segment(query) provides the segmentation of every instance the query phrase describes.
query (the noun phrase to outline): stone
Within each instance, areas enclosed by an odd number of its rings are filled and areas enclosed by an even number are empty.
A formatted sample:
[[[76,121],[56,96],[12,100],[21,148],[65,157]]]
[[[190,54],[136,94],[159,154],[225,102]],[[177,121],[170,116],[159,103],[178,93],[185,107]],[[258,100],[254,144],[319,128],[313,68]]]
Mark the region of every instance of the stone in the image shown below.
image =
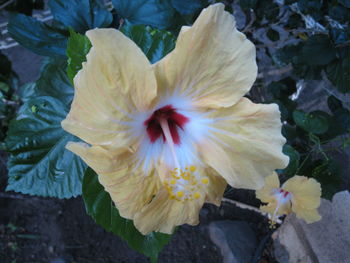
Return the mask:
[[[333,197],[332,202],[322,199],[321,205],[319,211],[322,216],[320,221],[310,224],[305,223],[303,220],[297,219],[295,215],[291,215],[287,217],[283,224],[274,235],[274,250],[276,258],[279,262],[283,262],[296,263],[296,262],[309,263],[317,262],[322,263],[329,263],[333,262],[340,263],[346,263],[350,262],[350,193],[347,191],[337,193]]]
[[[257,239],[255,234],[247,222],[241,221],[234,221],[225,220],[221,221],[217,221],[213,222],[209,225],[209,234],[212,241],[220,250],[223,258],[223,263],[244,263],[251,262],[255,252],[257,245]]]

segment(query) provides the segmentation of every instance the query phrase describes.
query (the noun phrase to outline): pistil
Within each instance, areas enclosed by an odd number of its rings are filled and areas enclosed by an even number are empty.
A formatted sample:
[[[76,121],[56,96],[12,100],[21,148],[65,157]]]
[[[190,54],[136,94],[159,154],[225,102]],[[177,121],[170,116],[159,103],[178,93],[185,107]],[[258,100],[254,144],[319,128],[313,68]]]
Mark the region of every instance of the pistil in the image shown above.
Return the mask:
[[[169,126],[168,121],[166,118],[160,117],[159,120],[160,125],[162,129],[165,139],[165,141],[168,145],[170,149],[173,159],[175,167],[174,168],[180,169],[180,165],[178,159],[176,155],[174,142],[172,137],[171,134]]]

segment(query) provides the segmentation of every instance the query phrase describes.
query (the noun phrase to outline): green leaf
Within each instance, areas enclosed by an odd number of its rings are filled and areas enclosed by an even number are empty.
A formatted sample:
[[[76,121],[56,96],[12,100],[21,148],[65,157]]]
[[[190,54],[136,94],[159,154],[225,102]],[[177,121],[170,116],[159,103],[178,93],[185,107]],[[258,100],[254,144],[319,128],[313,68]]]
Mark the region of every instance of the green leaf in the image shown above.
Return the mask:
[[[184,0],[171,0],[171,3],[174,8],[182,15],[189,15],[197,12],[204,8],[207,3],[207,1],[205,0],[190,0],[192,1]]]
[[[328,108],[330,109],[332,113],[336,113],[337,111],[338,110],[343,108],[342,102],[334,96],[332,95],[330,96],[329,96],[327,100]]]
[[[339,166],[334,160],[330,160],[325,162],[319,160],[315,162],[313,170],[311,172],[311,176],[317,180],[321,185],[322,191],[322,197],[331,200],[332,196],[337,192],[339,191],[339,187],[341,182],[341,170]]]
[[[175,14],[175,10],[170,3],[170,0],[131,0],[133,1],[125,0],[112,0],[113,5],[116,10],[118,15],[127,20],[133,24],[139,24],[150,25],[162,29],[169,27],[172,23],[173,18]]]
[[[316,34],[309,37],[309,38],[304,45],[302,49],[301,59],[307,64],[313,66],[317,66],[326,65],[331,62],[336,58],[336,50],[328,35],[322,34]]]
[[[19,92],[18,94],[22,102],[25,102],[32,98],[32,97],[36,95],[35,86],[36,88],[36,83],[35,83],[29,82],[31,83],[27,83],[20,87]]]
[[[79,157],[64,148],[69,141],[77,141],[75,137],[65,132],[61,127],[61,122],[65,117],[68,111],[68,107],[57,99],[50,97],[38,97],[29,100],[22,106],[22,110],[15,120],[10,123],[8,134],[6,141],[6,147],[10,154],[10,158],[8,164],[9,174],[8,185],[6,189],[26,194],[52,197],[65,198],[75,197],[81,194],[81,181],[86,167]]]
[[[142,25],[131,25],[130,23],[126,23],[122,28],[121,31],[138,45],[149,59],[152,64],[158,61],[174,49],[175,45],[175,37],[170,33],[166,31],[155,29],[153,29],[150,27]]]
[[[322,112],[318,111],[315,111],[310,113],[306,113],[300,110],[295,110],[293,113],[293,118],[296,124],[303,129],[308,132],[310,132],[316,134],[321,134],[327,132],[327,131],[329,127],[329,120],[327,115]]]
[[[91,47],[91,44],[89,40],[86,36],[78,34],[71,30],[70,31],[70,37],[68,41],[67,48],[68,63],[67,74],[71,83],[73,83],[73,78],[82,67],[82,63],[86,60],[86,56],[89,51]]]
[[[346,55],[340,59],[335,60],[335,61],[328,65],[327,66],[326,71],[328,79],[336,86],[338,90],[344,93],[350,91],[350,51],[348,51]]]
[[[271,28],[267,31],[267,33],[266,34],[268,38],[272,41],[278,41],[280,39],[279,32]]]
[[[350,0],[337,0],[337,2],[348,8],[350,8]]]
[[[119,214],[108,193],[104,191],[103,186],[99,183],[97,175],[92,169],[88,168],[84,176],[83,185],[83,197],[87,213],[95,220],[97,224],[101,225],[106,231],[111,232],[117,235],[127,242],[130,247],[139,252],[151,258],[152,262],[156,262],[158,255],[164,246],[170,241],[171,235],[168,235],[160,233],[152,233],[146,236],[142,235],[134,226],[133,222],[130,220],[122,218]]]
[[[89,29],[107,27],[111,24],[113,19],[112,15],[109,11],[105,9],[99,0],[72,0],[68,1],[64,0],[49,0],[49,6],[54,19],[60,22],[67,27],[71,27],[78,32],[83,33]]]
[[[283,174],[287,176],[287,177],[291,177],[295,175],[296,175],[297,171],[298,171],[300,159],[300,155],[299,152],[289,145],[285,144],[283,148],[283,153],[290,157],[289,162],[289,163],[287,167],[283,170]]]
[[[4,78],[8,78],[12,71],[12,67],[11,62],[6,56],[1,53],[0,54],[0,76]]]
[[[69,105],[72,100],[74,91],[70,83],[66,73],[67,62],[63,59],[48,59],[42,68],[42,72],[40,77],[37,81],[34,88],[34,92],[33,96],[51,96],[58,99],[66,105]]]
[[[13,14],[9,20],[8,29],[10,36],[23,46],[40,55],[47,56],[65,56],[65,52],[67,43],[67,37],[58,30],[35,19],[21,14]]]
[[[275,99],[286,99],[297,91],[295,81],[289,77],[288,77],[276,82],[274,81],[270,83],[267,87],[268,91],[272,94]]]

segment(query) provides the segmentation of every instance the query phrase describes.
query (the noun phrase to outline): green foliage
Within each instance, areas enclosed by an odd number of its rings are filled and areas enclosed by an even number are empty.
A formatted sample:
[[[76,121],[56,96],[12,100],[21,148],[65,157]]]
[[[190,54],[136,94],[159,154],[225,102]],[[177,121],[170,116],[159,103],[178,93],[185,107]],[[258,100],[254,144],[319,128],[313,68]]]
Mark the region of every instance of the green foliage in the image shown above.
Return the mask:
[[[161,234],[163,233],[151,233],[145,236],[138,232],[131,220],[125,219],[120,216],[111,199],[108,193],[104,191],[103,186],[99,183],[97,174],[92,169],[88,168],[85,173],[83,183],[83,197],[87,213],[94,219],[96,223],[102,226],[106,231],[111,232],[119,236],[128,243],[129,246],[135,250],[149,257],[152,262],[157,262],[158,255],[164,246],[170,241],[171,235]]]
[[[301,53],[303,59],[307,65],[314,66],[326,65],[333,61],[336,57],[336,50],[330,39],[327,35],[323,34],[317,34],[309,37],[303,46]]]
[[[172,51],[175,46],[175,37],[170,33],[166,31],[161,30],[153,29],[147,26],[141,25],[134,26],[128,23],[123,26],[121,30],[124,34],[134,41],[142,50],[149,59],[151,63],[155,63],[162,58],[171,51]]]
[[[78,140],[73,136],[65,132],[61,127],[61,122],[67,114],[73,94],[73,90],[65,73],[65,67],[66,65],[64,61],[55,59],[53,62],[48,62],[43,68],[42,75],[34,85],[29,85],[24,92],[26,102],[21,107],[16,118],[10,124],[6,141],[6,150],[10,153],[10,157],[8,165],[9,173],[9,178],[7,190],[12,190],[27,194],[45,196],[51,196],[61,198],[70,198],[81,194],[81,182],[86,165],[77,156],[65,149],[66,142]]]
[[[81,182],[85,168],[85,166],[79,158],[69,151],[64,148],[68,141],[77,141],[73,136],[62,130],[60,123],[65,117],[68,111],[67,106],[54,97],[43,96],[30,99],[23,105],[20,113],[15,120],[11,121],[6,142],[7,151],[10,153],[10,158],[8,163],[9,175],[7,190],[12,190],[26,194],[44,196],[48,196],[62,198],[68,198],[77,196],[81,194]]]
[[[336,86],[337,86],[340,91],[344,93],[349,91],[350,89],[349,85],[350,81],[350,49],[342,59],[338,59],[331,63],[327,65],[326,70],[327,75],[330,81]]]
[[[112,0],[113,5],[116,10],[118,15],[127,20],[131,23],[136,24],[142,24],[149,25],[160,28],[166,28],[170,26],[175,15],[175,10],[172,6],[169,0],[151,0],[147,1],[141,0],[135,0],[131,1],[127,0]]]
[[[103,7],[99,0],[72,0],[68,1],[62,0],[50,0],[49,5],[52,14],[55,20],[60,21],[64,26],[73,28],[76,31],[82,33],[90,29],[98,27],[98,28],[107,27],[112,23],[112,14],[107,10]]]
[[[69,105],[72,100],[73,96],[73,89],[71,85],[67,76],[65,68],[67,67],[66,61],[61,59],[50,59],[45,62],[42,69],[41,77],[37,81],[33,88],[32,95],[39,96],[49,96],[53,97],[57,99],[66,105]]]
[[[192,1],[184,0],[171,0],[171,3],[174,8],[182,15],[190,15],[199,11],[204,8],[207,4],[207,1],[203,0],[190,0]]]
[[[283,148],[283,153],[287,155],[289,158],[289,162],[288,166],[284,169],[283,174],[287,176],[287,177],[291,177],[297,174],[300,162],[300,156],[299,152],[289,145],[286,144]]]
[[[16,74],[12,71],[12,67],[11,63],[6,56],[0,53],[0,140],[1,144],[0,145],[0,149],[5,148],[2,142],[4,139],[8,128],[9,122],[14,116],[16,111],[19,104],[18,95],[17,97],[16,93],[18,86],[18,79]]]
[[[300,110],[297,110],[293,112],[293,117],[296,124],[297,125],[305,130],[305,131],[316,134],[320,134],[324,133],[328,130],[329,126],[329,119],[325,112],[315,111],[308,114]]]
[[[91,43],[87,37],[74,32],[73,30],[70,30],[70,37],[68,41],[67,48],[68,65],[67,70],[67,74],[69,79],[72,84],[73,82],[73,78],[82,67],[82,63],[86,60],[86,56],[89,51],[91,47]]]
[[[9,20],[8,29],[10,36],[23,46],[29,49],[33,52],[45,56],[64,56],[66,48],[67,42],[67,37],[59,30],[53,27],[43,23],[31,17],[20,14],[13,14]]]

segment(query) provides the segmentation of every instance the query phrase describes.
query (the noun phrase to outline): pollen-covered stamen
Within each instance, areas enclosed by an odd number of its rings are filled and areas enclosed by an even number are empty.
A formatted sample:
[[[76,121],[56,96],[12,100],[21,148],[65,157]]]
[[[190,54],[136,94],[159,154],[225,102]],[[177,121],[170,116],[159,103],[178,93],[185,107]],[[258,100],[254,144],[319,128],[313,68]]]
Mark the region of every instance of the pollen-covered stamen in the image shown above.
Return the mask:
[[[170,198],[175,199],[179,201],[184,201],[198,199],[202,197],[202,193],[205,186],[209,184],[209,177],[201,176],[198,172],[196,166],[188,166],[183,170],[176,168],[170,172],[170,175],[165,182],[165,186],[169,192]]]
[[[161,126],[161,121],[165,122],[166,121],[174,144],[179,144],[181,143],[179,134],[178,129],[184,129],[185,124],[190,120],[187,117],[177,112],[177,110],[171,105],[167,105],[153,112],[153,114],[143,123],[146,127],[147,133],[150,140],[153,143],[159,139],[162,135],[164,141],[168,140],[167,139],[164,133],[164,129]]]

